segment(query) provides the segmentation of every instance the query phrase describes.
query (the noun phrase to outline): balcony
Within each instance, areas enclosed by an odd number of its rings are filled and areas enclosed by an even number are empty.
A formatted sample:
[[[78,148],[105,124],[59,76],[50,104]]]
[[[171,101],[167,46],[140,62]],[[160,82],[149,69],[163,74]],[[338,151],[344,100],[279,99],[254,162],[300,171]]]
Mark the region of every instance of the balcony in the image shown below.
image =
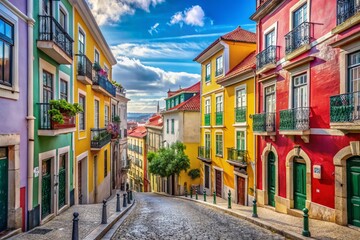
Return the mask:
[[[293,136],[298,135],[307,143],[309,142],[310,127],[309,126],[309,115],[310,111],[309,107],[298,107],[300,108],[296,108],[285,110],[280,111],[280,128],[279,133],[283,135]]]
[[[92,63],[85,54],[76,54],[77,60],[77,80],[81,82],[86,85],[91,85],[92,83],[93,70]]]
[[[41,136],[58,136],[56,135],[71,133],[76,131],[75,116],[70,116],[65,113],[62,113],[64,121],[64,123],[58,123],[53,121],[50,114],[47,112],[51,109],[51,105],[48,103],[38,103],[39,107],[39,120],[38,135]]]
[[[256,5],[256,11],[250,18],[255,21],[258,21],[267,14],[269,13],[279,5],[283,0],[257,0]]]
[[[335,34],[340,33],[359,23],[360,23],[360,2],[356,0],[337,0],[337,27],[335,27],[331,32]]]
[[[116,87],[116,94],[119,95],[124,96],[125,98],[126,93],[126,89],[122,87]]]
[[[222,111],[220,112],[215,112],[215,125],[218,126],[222,126],[223,124],[223,113]]]
[[[253,131],[254,135],[258,135],[264,137],[268,136],[273,140],[275,140],[276,131],[275,126],[275,113],[273,112],[268,112],[264,113],[256,114],[252,115],[253,121]]]
[[[228,155],[227,162],[232,165],[234,166],[241,167],[243,168],[247,166],[247,151],[245,150],[238,150],[234,148],[228,148]]]
[[[239,107],[235,108],[235,123],[242,123],[246,122],[246,107]]]
[[[330,97],[330,128],[340,130],[346,132],[356,132],[360,130],[360,92],[351,92],[353,93],[348,93],[334,96]]]
[[[210,147],[199,146],[198,149],[198,159],[199,159],[204,162],[206,163],[210,163],[212,162],[211,159],[211,151]]]
[[[311,47],[310,48],[311,32],[311,23],[309,22],[304,22],[298,26],[292,30],[292,31],[285,35],[285,40],[286,44],[285,49],[286,56],[286,60],[290,60],[309,50]]]
[[[98,73],[96,73],[93,79],[93,83],[92,88],[93,90],[101,93],[106,96],[111,97],[115,97],[116,95],[116,87],[106,78],[108,77],[103,76]]]
[[[205,115],[204,113],[204,125],[206,126],[210,126],[211,122],[211,114],[210,113],[206,113]]]
[[[99,128],[101,129],[96,128],[92,128],[91,131],[91,150],[99,150],[106,145],[111,141],[111,134],[107,132],[106,128]]]
[[[127,161],[123,161],[123,164],[121,168],[122,171],[126,171],[130,170],[131,166],[131,161],[129,160],[125,160]]]
[[[257,74],[259,74],[275,68],[276,68],[277,56],[277,51],[278,47],[276,46],[270,46],[258,54],[256,56],[257,70]]]
[[[37,47],[44,52],[50,57],[60,64],[72,64],[73,56],[73,40],[70,36],[55,19],[51,16],[45,16],[39,15],[39,38],[37,41]]]

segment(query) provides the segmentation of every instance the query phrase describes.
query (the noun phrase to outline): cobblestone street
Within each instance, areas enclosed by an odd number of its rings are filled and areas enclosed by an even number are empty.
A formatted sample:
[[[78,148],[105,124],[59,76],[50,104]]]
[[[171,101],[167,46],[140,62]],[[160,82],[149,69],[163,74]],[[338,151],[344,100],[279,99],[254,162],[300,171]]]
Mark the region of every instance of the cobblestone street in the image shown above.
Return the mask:
[[[186,201],[179,199],[148,193],[138,193],[136,196],[137,202],[135,208],[124,222],[119,228],[112,239],[204,239],[284,239],[283,237],[261,228],[248,222],[223,213],[219,211],[191,202]]]

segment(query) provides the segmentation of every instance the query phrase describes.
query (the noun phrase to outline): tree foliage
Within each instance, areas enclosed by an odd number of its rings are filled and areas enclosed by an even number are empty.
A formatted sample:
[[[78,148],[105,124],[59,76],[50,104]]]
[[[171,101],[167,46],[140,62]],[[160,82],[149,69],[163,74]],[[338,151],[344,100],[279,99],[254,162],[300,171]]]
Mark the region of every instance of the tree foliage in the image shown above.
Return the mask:
[[[181,171],[187,171],[190,167],[190,161],[188,157],[185,153],[186,146],[182,142],[177,142],[166,148],[161,148],[156,152],[149,152],[147,158],[149,162],[149,169],[150,173],[164,177],[168,177],[175,174],[180,174]]]

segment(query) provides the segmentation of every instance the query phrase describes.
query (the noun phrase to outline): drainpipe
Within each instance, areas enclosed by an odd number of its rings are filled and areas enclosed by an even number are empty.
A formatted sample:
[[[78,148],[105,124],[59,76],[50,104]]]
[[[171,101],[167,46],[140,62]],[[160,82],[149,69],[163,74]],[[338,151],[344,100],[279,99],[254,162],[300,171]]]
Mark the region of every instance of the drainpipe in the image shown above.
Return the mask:
[[[27,201],[28,211],[33,210],[33,179],[34,157],[34,121],[35,119],[33,109],[33,28],[34,24],[33,15],[33,0],[27,0],[27,14],[30,20],[28,20],[28,79],[28,93],[27,91],[28,97],[28,116],[26,117],[27,121],[28,133],[28,175],[27,173],[28,180],[27,193],[28,197]]]

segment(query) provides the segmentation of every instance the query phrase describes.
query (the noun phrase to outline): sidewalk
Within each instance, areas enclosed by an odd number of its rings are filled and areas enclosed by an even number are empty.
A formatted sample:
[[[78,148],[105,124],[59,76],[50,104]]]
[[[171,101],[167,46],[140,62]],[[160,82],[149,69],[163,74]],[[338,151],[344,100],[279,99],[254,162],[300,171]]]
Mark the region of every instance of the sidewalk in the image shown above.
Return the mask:
[[[121,213],[116,213],[116,193],[107,200],[107,215],[108,219],[107,224],[101,224],[102,212],[102,203],[81,205],[74,205],[50,221],[27,232],[15,236],[9,239],[31,240],[66,239],[71,239],[72,235],[72,228],[73,212],[79,212],[79,239],[83,239],[90,235],[93,240],[99,235],[103,234],[124,214],[128,211],[135,201],[133,200],[131,205],[124,209],[123,206],[123,192],[120,192]],[[133,199],[137,194],[133,192]]]
[[[195,195],[191,200],[190,196],[186,197],[182,196],[176,196],[178,198],[206,205],[223,211],[236,217],[242,218],[255,224],[268,229],[284,236],[287,238],[296,239],[310,239],[302,236],[303,218],[296,217],[289,215],[276,212],[273,210],[262,207],[257,207],[258,218],[252,218],[252,207],[248,206],[243,206],[232,203],[232,209],[228,209],[227,200],[217,197],[216,200],[216,205],[213,204],[213,196],[207,196],[207,202],[203,202],[203,196],[199,194],[198,199],[200,200],[195,200]],[[360,230],[338,225],[334,223],[311,219],[309,219],[311,238],[328,240],[333,239],[360,240]]]

